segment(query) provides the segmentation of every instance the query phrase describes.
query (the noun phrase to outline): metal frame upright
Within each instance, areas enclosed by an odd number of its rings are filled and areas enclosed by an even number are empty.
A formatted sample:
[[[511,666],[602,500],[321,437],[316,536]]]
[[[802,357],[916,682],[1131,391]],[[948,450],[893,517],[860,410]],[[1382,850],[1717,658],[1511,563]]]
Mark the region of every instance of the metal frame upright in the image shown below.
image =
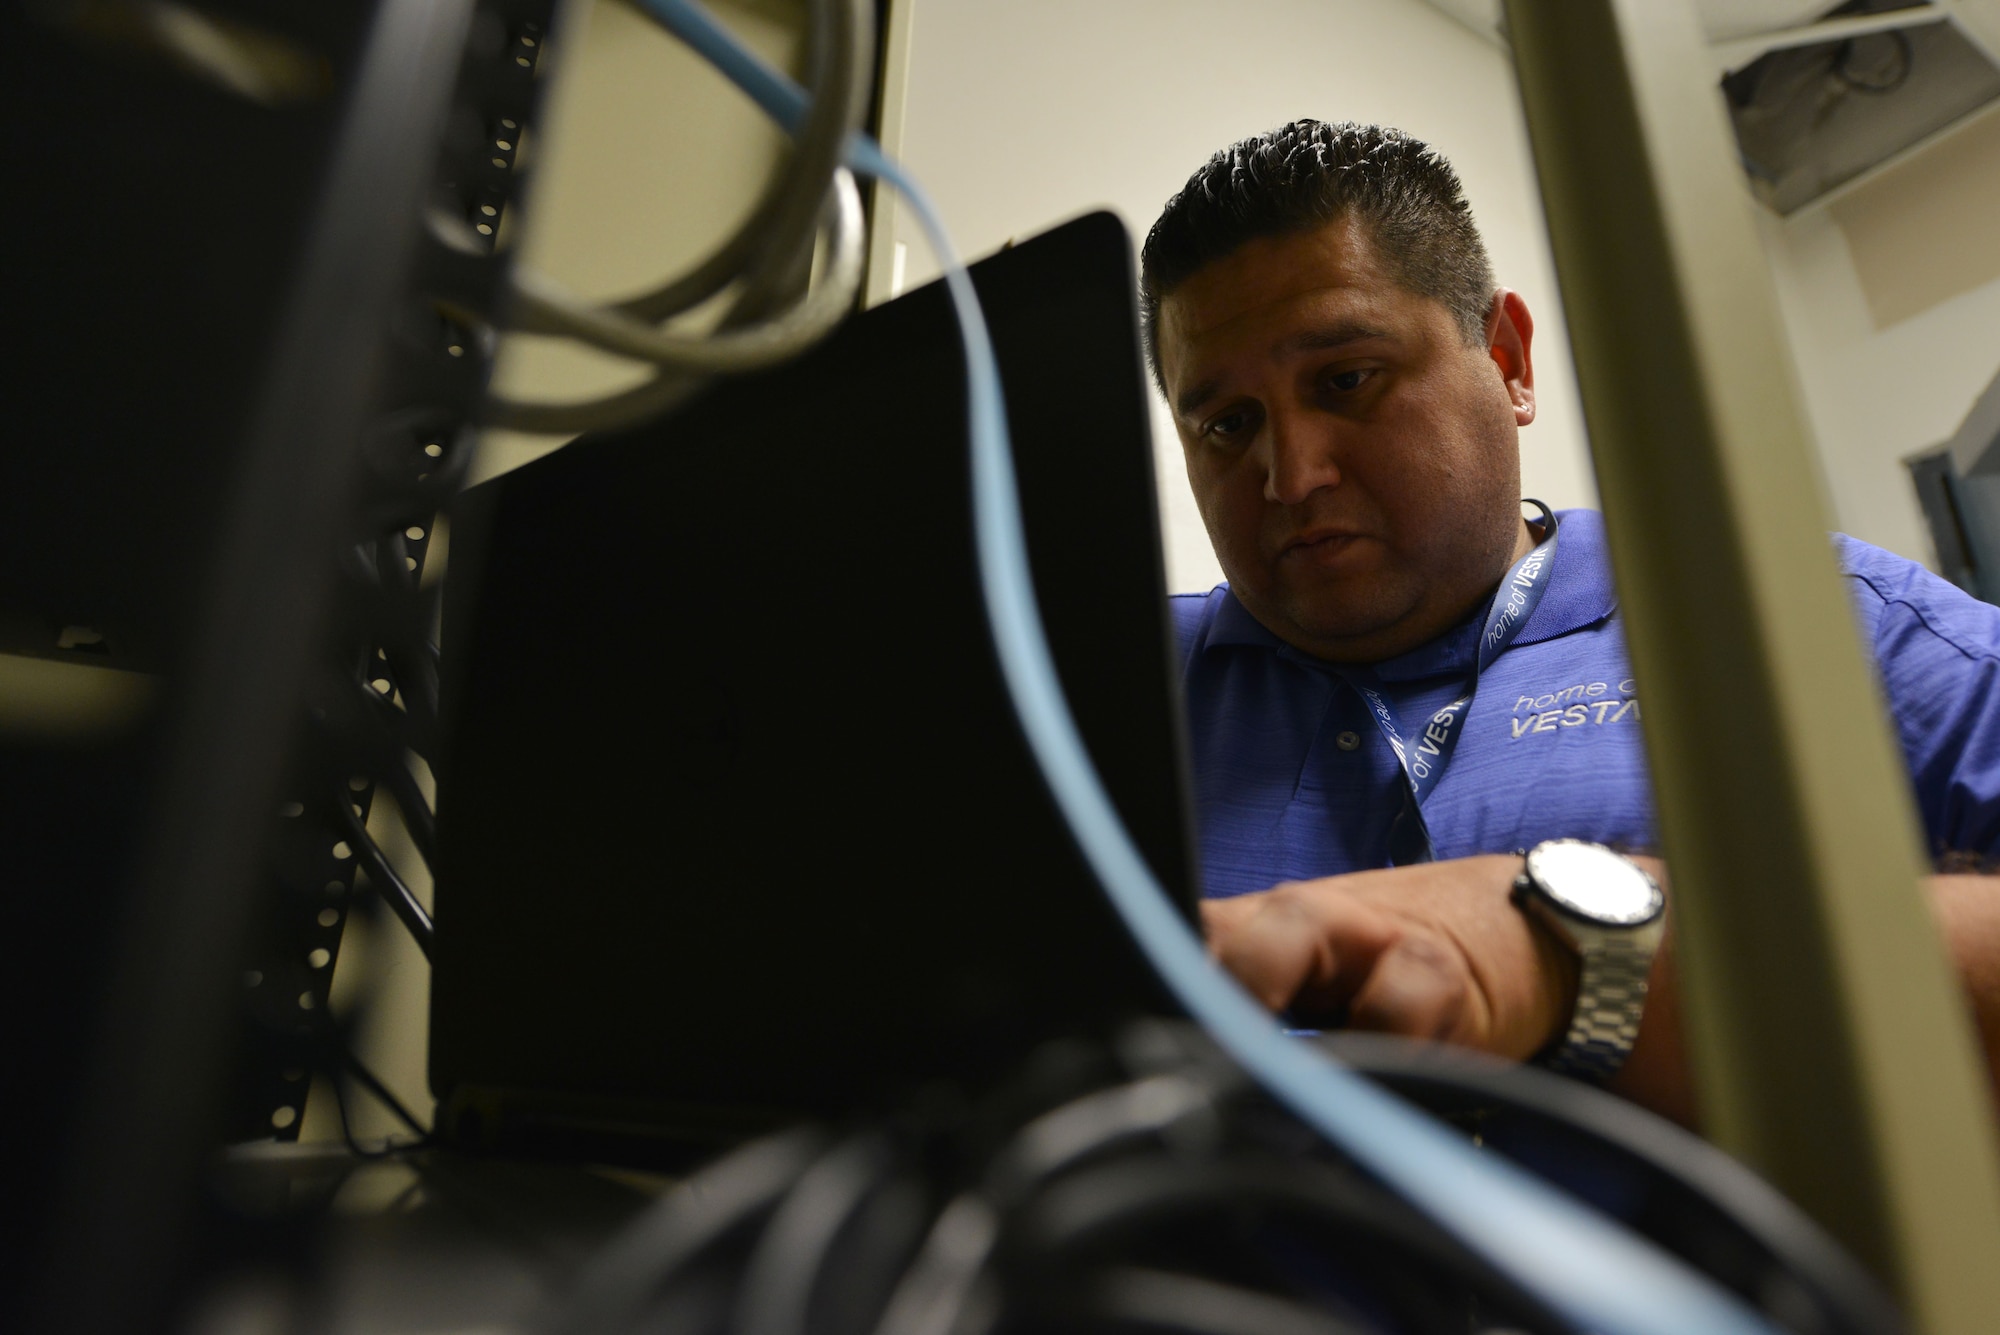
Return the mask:
[[[1907,783],[1829,551],[1827,521],[1780,320],[1696,18],[1687,0],[1506,0],[1506,15],[1567,312],[1645,724],[1674,896],[1674,927],[1699,1099],[1707,1132],[1801,1203],[1901,1294],[1917,1327],[1934,1333],[1989,1331],[2000,1304],[2000,1170],[1966,1014],[1917,888],[1924,862]]]

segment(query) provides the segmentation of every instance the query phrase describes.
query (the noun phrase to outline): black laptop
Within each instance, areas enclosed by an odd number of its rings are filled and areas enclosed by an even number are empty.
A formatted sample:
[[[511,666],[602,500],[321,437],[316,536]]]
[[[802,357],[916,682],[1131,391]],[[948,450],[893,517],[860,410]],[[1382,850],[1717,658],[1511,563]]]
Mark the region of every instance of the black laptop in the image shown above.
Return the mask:
[[[1172,1007],[1083,864],[1034,767],[998,675],[975,575],[962,354],[944,290],[935,284],[852,319],[806,358],[757,376],[719,382],[669,419],[589,438],[465,494],[456,508],[445,628],[447,739],[438,781],[440,859],[430,1065],[444,1125],[466,1143],[611,1155],[633,1137],[714,1144],[802,1115],[840,1117],[940,1081],[981,1084],[1003,1075],[1040,1043]],[[1037,590],[1065,689],[1111,794],[1158,877],[1191,915],[1197,897],[1177,675],[1166,598],[1129,240],[1115,217],[1095,213],[996,255],[972,269],[1001,359]]]

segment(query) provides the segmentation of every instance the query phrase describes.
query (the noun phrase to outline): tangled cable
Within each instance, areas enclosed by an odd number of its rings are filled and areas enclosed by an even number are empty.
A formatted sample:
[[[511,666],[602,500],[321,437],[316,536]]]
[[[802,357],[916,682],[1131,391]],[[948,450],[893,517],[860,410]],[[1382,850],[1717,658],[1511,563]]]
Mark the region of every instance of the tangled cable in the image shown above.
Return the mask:
[[[979,1335],[1002,1332],[1126,1330],[1324,1335],[1364,1332],[1572,1331],[1574,1327],[1344,1159],[1261,1092],[1192,1027],[1151,1022],[1128,1029],[1112,1045],[1059,1044],[1041,1052],[1022,1079],[977,1103],[848,1129],[799,1128],[753,1143],[696,1174],[643,1213],[584,1267],[568,1301],[543,1324],[543,1335],[621,1335],[638,1330],[710,1335]],[[1885,1335],[1898,1329],[1892,1308],[1797,1214],[1747,1172],[1684,1133],[1596,1091],[1547,1075],[1392,1040],[1347,1045],[1344,1056],[1525,1159],[1551,1145],[1591,1165],[1628,1200],[1629,1222],[1692,1259],[1788,1329],[1819,1335]]]
[[[1074,1044],[1045,1051],[1022,1082],[966,1110],[863,1127],[845,1134],[805,1127],[755,1142],[694,1176],[637,1219],[586,1268],[569,1303],[546,1324],[546,1335],[620,1335],[634,1330],[778,1335],[968,1335],[972,1332],[1130,1329],[1334,1335],[1385,1328],[1463,1333],[1474,1315],[1531,1332],[1568,1329],[1439,1229],[1321,1149],[1191,1030],[1151,1024],[1126,1033],[1113,1052]]]

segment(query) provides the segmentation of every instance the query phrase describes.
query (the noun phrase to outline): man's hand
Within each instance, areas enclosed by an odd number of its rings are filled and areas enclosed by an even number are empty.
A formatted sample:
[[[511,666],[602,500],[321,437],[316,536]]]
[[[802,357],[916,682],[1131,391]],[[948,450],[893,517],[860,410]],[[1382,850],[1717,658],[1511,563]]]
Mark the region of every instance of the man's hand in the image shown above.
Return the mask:
[[[1258,1000],[1302,1024],[1366,1030],[1448,1042],[1519,1060],[1534,1056],[1566,1029],[1577,989],[1577,965],[1573,955],[1510,903],[1510,886],[1522,867],[1520,858],[1494,855],[1284,884],[1268,891],[1202,903],[1210,951]]]

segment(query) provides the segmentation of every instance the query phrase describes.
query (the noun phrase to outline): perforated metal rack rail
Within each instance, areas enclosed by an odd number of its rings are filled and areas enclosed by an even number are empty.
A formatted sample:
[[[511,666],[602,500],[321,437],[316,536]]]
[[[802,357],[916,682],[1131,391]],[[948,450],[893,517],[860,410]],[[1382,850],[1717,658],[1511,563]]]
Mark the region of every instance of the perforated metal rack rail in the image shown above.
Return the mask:
[[[306,735],[297,745],[270,844],[264,928],[242,977],[255,1037],[233,1121],[237,1137],[297,1138],[309,1071],[337,1064],[327,996],[358,884],[379,894],[428,952],[429,918],[371,829],[370,816],[384,787],[411,848],[428,863],[434,851],[431,807],[414,767],[435,763],[438,718],[437,581],[423,581],[437,513],[457,490],[476,444],[472,415],[489,379],[508,256],[500,243],[524,184],[517,163],[539,106],[539,63],[555,16],[556,0],[485,0],[473,9],[421,225],[422,234],[408,286],[392,320],[379,403],[361,443],[349,530],[342,537],[329,647],[302,702]]]

